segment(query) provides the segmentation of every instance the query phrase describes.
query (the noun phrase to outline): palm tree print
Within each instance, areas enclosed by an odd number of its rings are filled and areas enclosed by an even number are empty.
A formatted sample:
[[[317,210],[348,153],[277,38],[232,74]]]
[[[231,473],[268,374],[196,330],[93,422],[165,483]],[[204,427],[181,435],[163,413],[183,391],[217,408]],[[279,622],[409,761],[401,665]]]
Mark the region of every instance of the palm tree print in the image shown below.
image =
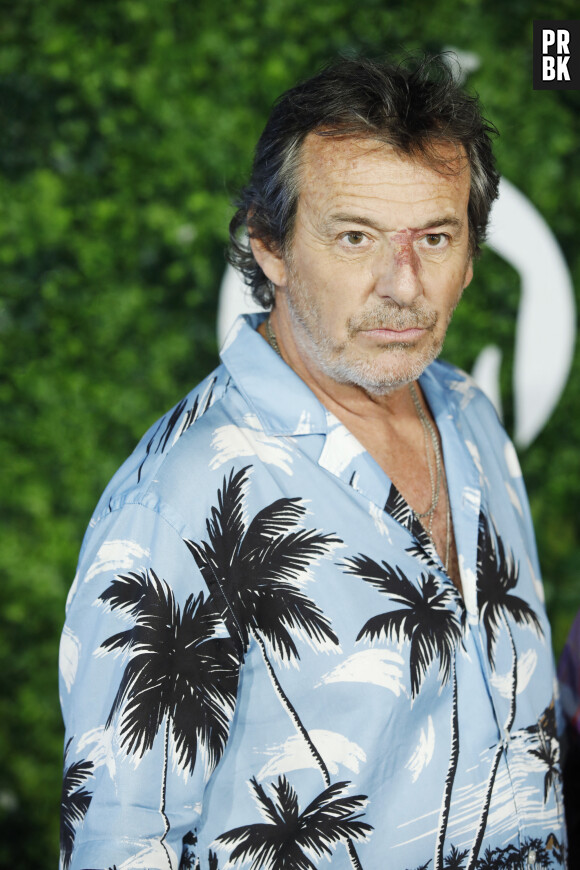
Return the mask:
[[[532,629],[538,636],[543,637],[543,630],[536,614],[524,600],[513,593],[519,578],[519,567],[511,553],[506,551],[502,541],[491,521],[481,511],[479,521],[477,572],[477,599],[480,618],[486,634],[488,659],[493,670],[495,666],[495,651],[501,625],[505,628],[512,650],[512,671],[509,713],[504,727],[506,733],[510,733],[515,719],[517,687],[517,653],[508,617],[518,626]],[[474,870],[485,831],[496,774],[504,747],[503,740],[498,743],[491,769],[483,807],[467,870]]]
[[[412,701],[418,695],[424,678],[433,662],[438,660],[441,685],[446,685],[452,676],[451,754],[446,778],[438,830],[434,868],[438,870],[443,866],[443,851],[451,801],[451,796],[459,754],[459,735],[457,685],[455,662],[456,648],[462,637],[462,627],[454,611],[447,606],[453,599],[453,592],[447,588],[442,589],[432,574],[421,575],[417,586],[410,582],[399,568],[391,566],[383,561],[381,565],[363,554],[344,561],[347,572],[362,578],[403,607],[370,618],[358,633],[357,640],[366,639],[370,641],[383,637],[388,640],[410,643],[410,676]]]
[[[476,865],[477,870],[500,870],[499,860],[497,857],[497,850],[487,847],[482,858],[479,858]]]
[[[567,861],[567,852],[565,844],[561,844],[556,836],[551,832],[546,839],[546,847],[548,851],[552,851],[554,859],[561,865],[567,866],[566,859]]]
[[[545,767],[544,788],[544,804],[546,803],[551,789],[553,786],[556,802],[558,818],[560,816],[560,808],[558,788],[561,776],[560,767],[560,759],[559,744],[557,739],[551,739],[540,724],[536,733],[536,739],[539,746],[528,749],[528,753],[539,759]]]
[[[138,469],[137,480],[140,481],[143,467],[148,457],[153,453],[164,453],[172,434],[177,430],[177,425],[181,418],[187,404],[187,398],[183,398],[175,407],[172,412],[162,418],[146,446],[145,455]],[[210,383],[209,387],[204,396],[196,395],[193,405],[187,412],[181,423],[180,436],[202,416],[212,403],[213,392],[217,378],[215,376]]]
[[[547,870],[554,867],[556,862],[561,865],[566,862],[555,836],[551,833],[544,842],[538,838],[525,838],[519,847],[509,843],[506,847],[486,848],[484,853],[476,862],[476,870],[534,870]],[[468,851],[462,851],[453,845],[445,859],[444,870],[463,870]],[[429,861],[415,870],[428,870]]]
[[[530,865],[539,868],[547,868],[551,866],[551,858],[547,851],[543,842],[538,838],[531,838],[524,841],[523,848],[528,850],[526,856]]]
[[[198,870],[199,866],[199,861],[193,852],[188,850],[183,852],[181,857],[179,866],[179,870]]]
[[[517,687],[517,655],[510,626],[507,617],[511,618],[518,626],[532,628],[538,636],[543,637],[543,631],[540,621],[531,607],[523,599],[511,593],[519,580],[519,566],[515,563],[512,553],[506,553],[503,543],[491,521],[481,512],[479,522],[477,577],[477,596],[480,618],[486,633],[488,658],[493,669],[495,665],[495,647],[499,636],[500,624],[504,626],[507,632],[512,650],[512,686],[510,711],[505,730],[510,730],[514,722]]]
[[[269,660],[265,640],[282,660],[299,660],[299,652],[292,635],[292,631],[301,631],[313,645],[338,644],[338,640],[327,619],[313,601],[307,597],[295,583],[317,559],[329,553],[340,540],[334,535],[320,533],[315,530],[294,530],[306,509],[298,498],[282,498],[263,508],[248,524],[244,520],[244,489],[248,481],[248,466],[235,473],[231,472],[217,495],[217,506],[211,509],[211,518],[207,520],[208,541],[196,542],[190,540],[186,542],[209,588],[216,590],[215,598],[224,594],[229,600],[222,612],[223,619],[231,632],[238,635],[243,653],[247,651],[251,636],[257,642],[277,693],[298,731],[303,737],[322,772],[327,786],[330,782],[327,768],[281,685]]]
[[[74,762],[65,769],[63,779],[61,803],[60,850],[63,870],[67,870],[71,861],[77,826],[83,821],[92,799],[92,794],[81,786],[93,775],[93,763],[87,759]],[[65,749],[65,761],[72,741],[72,737],[68,742]]]
[[[497,849],[498,863],[499,868],[509,868],[509,870],[528,870],[528,868],[534,868],[534,870],[547,870],[553,866],[551,857],[540,839],[536,838],[527,838],[523,840],[519,849],[512,845],[509,846],[505,849]]]
[[[243,864],[251,860],[250,870],[314,870],[318,867],[313,861],[324,856],[331,856],[337,844],[355,840],[365,840],[372,829],[370,825],[361,820],[361,812],[366,804],[366,797],[362,795],[347,797],[348,782],[340,782],[329,786],[310,803],[304,811],[300,813],[297,794],[284,775],[270,786],[273,797],[269,797],[264,788],[253,778],[250,784],[256,798],[260,812],[265,821],[236,828],[218,837],[215,843],[220,846],[234,847],[230,854],[228,865]]]
[[[545,768],[544,787],[544,804],[546,804],[551,790],[553,787],[558,819],[562,818],[561,795],[561,781],[562,777],[560,759],[560,744],[557,731],[555,704],[553,699],[540,716],[537,723],[525,729],[534,745],[528,752],[542,762]],[[555,852],[559,854],[560,846],[555,836],[551,833],[547,849],[555,848]]]
[[[224,750],[235,705],[239,665],[233,641],[215,635],[223,623],[210,598],[206,602],[203,595],[190,595],[181,611],[168,584],[150,570],[118,576],[99,598],[112,609],[123,611],[134,618],[135,623],[132,628],[109,637],[100,647],[105,652],[128,651],[130,655],[105,726],[110,726],[119,710],[121,746],[140,757],[151,748],[164,721],[164,762],[160,811],[165,823],[163,842],[170,828],[165,811],[165,799],[169,734],[171,730],[179,766],[192,773],[196,764],[198,744],[205,749],[208,767],[214,768]]]
[[[305,595],[296,583],[316,560],[330,553],[341,540],[333,534],[323,534],[315,530],[295,529],[307,510],[300,498],[281,498],[262,509],[247,524],[244,519],[244,489],[248,485],[250,465],[226,477],[206,525],[209,540],[198,543],[190,540],[186,542],[209,588],[215,590],[215,599],[221,594],[228,600],[221,614],[230,631],[238,634],[243,652],[247,651],[252,636],[257,642],[274,688],[296,729],[302,737],[321,772],[325,786],[331,785],[327,766],[283,688],[269,659],[265,641],[283,661],[296,661],[301,657],[291,632],[301,632],[312,645],[320,647],[329,644],[338,645],[338,639],[328,620],[314,602]],[[362,869],[353,843],[347,842],[347,848],[354,870]]]
[[[198,857],[196,857],[195,852],[186,845],[182,854],[179,866],[179,870],[200,870],[200,861]],[[219,870],[219,867],[217,855],[213,851],[209,850],[208,857],[208,870]],[[184,837],[183,843],[186,842]],[[195,841],[197,843],[197,837]]]
[[[179,870],[195,870],[196,866],[199,867],[199,862],[196,857],[194,849],[197,843],[197,835],[190,829],[182,839],[182,852],[179,866]]]
[[[444,870],[464,870],[465,866],[464,863],[468,855],[469,850],[460,851],[458,848],[452,845],[449,854],[446,856],[444,864]]]
[[[519,847],[509,843],[506,847],[486,848],[484,854],[476,862],[476,870],[528,870],[528,868],[536,868],[536,870],[548,870],[554,866],[554,860],[559,864],[564,863],[565,859],[555,846],[556,839],[552,833],[546,839],[545,843],[538,838],[525,838]]]
[[[394,484],[391,484],[388,497],[384,507],[384,511],[392,516],[392,518],[398,522],[409,531],[414,531],[420,524],[413,510]]]

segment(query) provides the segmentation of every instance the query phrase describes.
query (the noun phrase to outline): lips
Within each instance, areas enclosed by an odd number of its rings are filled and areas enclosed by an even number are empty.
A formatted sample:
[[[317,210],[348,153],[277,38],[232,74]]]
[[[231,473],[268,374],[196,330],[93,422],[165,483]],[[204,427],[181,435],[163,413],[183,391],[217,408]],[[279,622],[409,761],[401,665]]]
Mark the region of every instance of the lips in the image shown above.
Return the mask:
[[[414,324],[409,326],[402,327],[398,326],[386,325],[367,327],[359,331],[370,332],[386,332],[398,334],[402,334],[412,332],[424,331],[427,327]]]
[[[386,340],[393,342],[410,342],[419,338],[425,333],[426,329],[422,327],[411,327],[403,329],[393,329],[389,327],[380,327],[371,329],[361,330],[367,337]]]
[[[437,320],[437,312],[394,310],[387,311],[383,310],[371,313],[350,323],[351,332],[403,334],[408,332],[429,330],[433,328]]]

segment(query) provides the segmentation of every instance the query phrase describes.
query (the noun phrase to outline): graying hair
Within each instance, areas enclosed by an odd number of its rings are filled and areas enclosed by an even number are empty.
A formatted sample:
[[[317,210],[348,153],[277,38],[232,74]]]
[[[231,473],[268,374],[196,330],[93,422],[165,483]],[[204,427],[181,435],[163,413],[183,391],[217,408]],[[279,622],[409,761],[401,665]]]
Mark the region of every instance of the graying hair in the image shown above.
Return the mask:
[[[459,86],[444,59],[438,56],[396,66],[364,59],[339,58],[312,78],[284,93],[276,103],[256,147],[251,178],[236,202],[237,210],[230,224],[229,262],[242,273],[255,301],[268,309],[273,303],[273,288],[253,256],[248,237],[260,239],[269,249],[286,257],[291,242],[299,194],[302,144],[309,133],[331,137],[354,137],[375,139],[442,172],[454,172],[448,160],[442,160],[440,146],[450,144],[463,151],[470,169],[471,185],[468,210],[470,254],[477,255],[484,240],[491,206],[497,196],[499,179],[491,146],[491,135],[497,134],[497,128],[483,117],[477,97],[466,94]]]

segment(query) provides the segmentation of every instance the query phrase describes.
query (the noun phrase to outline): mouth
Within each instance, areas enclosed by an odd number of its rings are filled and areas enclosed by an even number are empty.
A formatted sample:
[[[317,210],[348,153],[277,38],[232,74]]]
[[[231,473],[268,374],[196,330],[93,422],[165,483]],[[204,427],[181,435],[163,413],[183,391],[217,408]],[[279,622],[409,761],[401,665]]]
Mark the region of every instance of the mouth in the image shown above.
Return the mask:
[[[426,334],[427,329],[419,327],[411,327],[403,329],[396,329],[384,327],[361,330],[363,336],[382,342],[407,344],[414,343]]]

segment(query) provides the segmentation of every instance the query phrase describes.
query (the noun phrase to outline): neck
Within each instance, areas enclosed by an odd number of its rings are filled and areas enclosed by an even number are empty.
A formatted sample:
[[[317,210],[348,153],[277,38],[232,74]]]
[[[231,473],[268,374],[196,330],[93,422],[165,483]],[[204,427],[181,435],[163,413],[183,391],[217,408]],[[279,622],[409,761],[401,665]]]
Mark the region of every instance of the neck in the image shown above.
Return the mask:
[[[324,372],[307,349],[307,340],[302,341],[289,312],[285,306],[278,305],[272,309],[269,318],[279,353],[284,360],[307,385],[323,405],[348,426],[353,419],[363,420],[371,425],[374,420],[385,423],[396,418],[416,415],[407,384],[397,385],[388,392],[379,395],[371,393],[356,384],[338,382]],[[260,334],[268,341],[266,329],[266,320],[259,327]]]

